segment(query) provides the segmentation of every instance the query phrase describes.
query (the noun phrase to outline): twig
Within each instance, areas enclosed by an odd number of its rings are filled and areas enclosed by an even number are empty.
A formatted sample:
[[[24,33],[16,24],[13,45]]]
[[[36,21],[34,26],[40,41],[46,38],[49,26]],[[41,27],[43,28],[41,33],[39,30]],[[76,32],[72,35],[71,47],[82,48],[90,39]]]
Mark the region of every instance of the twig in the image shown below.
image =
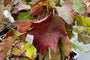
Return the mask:
[[[51,56],[50,47],[48,48],[49,50],[49,60],[51,60]]]

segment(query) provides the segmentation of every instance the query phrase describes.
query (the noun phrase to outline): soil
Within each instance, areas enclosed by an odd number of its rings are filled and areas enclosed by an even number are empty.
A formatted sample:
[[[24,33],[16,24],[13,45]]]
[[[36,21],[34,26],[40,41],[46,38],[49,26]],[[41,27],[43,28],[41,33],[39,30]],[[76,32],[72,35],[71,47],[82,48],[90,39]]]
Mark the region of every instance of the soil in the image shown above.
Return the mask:
[[[4,0],[0,0],[0,31],[6,28],[10,28],[15,27],[15,24],[14,23],[10,23],[9,20],[10,19],[8,19],[3,15],[3,11],[6,10],[8,10],[10,12],[12,8],[13,5],[20,1],[21,0],[13,0],[5,7],[3,3]]]

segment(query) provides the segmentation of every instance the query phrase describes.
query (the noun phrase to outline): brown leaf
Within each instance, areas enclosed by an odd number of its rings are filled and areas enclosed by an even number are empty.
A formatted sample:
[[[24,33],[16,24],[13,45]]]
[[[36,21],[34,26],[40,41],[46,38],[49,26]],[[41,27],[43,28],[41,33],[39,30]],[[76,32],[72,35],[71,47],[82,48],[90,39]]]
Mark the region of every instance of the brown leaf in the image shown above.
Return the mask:
[[[66,1],[63,5],[62,7],[56,7],[57,10],[60,17],[62,17],[65,21],[66,23],[71,24],[73,23],[74,19],[75,12],[73,12],[73,3],[69,1]]]
[[[12,13],[16,14],[17,13],[22,10],[30,10],[31,6],[30,8],[30,5],[25,4],[21,2],[20,2],[18,3],[17,3],[12,11]]]
[[[7,55],[7,53],[12,46],[14,42],[16,39],[16,38],[10,36],[6,38],[5,41],[4,40],[1,44],[0,42],[0,60],[5,60],[5,59]]]
[[[61,40],[61,48],[62,52],[65,56],[69,56],[71,51],[71,45],[70,47],[71,43],[68,37],[68,36],[62,39]]]
[[[34,39],[33,43],[36,47],[38,51],[39,52],[43,54],[44,54],[45,49],[48,47],[52,48],[53,51],[56,52],[58,41],[61,37],[65,38],[67,35],[66,31],[65,30],[65,26],[64,28],[65,24],[61,17],[60,17],[56,15],[52,16],[54,15],[49,15],[44,18],[40,20],[33,23],[33,28],[30,29],[28,33],[32,35],[34,35]]]
[[[4,6],[7,6],[11,1],[12,0],[4,0]]]
[[[0,60],[5,60],[6,57],[8,52],[14,43],[16,39],[20,34],[19,32],[13,29],[11,29],[6,35],[4,38],[3,42],[0,43]]]
[[[25,20],[21,21],[23,22],[17,23],[18,27],[17,25],[17,30],[22,33],[27,31],[31,26],[31,23],[35,21],[34,20],[27,19]]]

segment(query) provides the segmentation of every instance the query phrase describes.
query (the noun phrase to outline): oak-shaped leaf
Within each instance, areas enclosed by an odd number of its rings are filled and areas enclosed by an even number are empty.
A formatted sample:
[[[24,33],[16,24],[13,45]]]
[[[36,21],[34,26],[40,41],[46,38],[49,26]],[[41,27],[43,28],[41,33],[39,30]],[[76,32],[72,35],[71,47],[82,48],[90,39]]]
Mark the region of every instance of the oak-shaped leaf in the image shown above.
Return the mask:
[[[11,1],[12,0],[4,0],[4,6],[7,6]]]
[[[21,21],[23,22],[17,23],[18,27],[17,25],[17,30],[22,33],[27,31],[31,26],[31,23],[35,21],[34,20],[27,19],[25,20]]]
[[[65,21],[66,23],[71,24],[72,24],[74,20],[74,16],[75,14],[73,10],[73,3],[69,1],[68,1],[64,2],[64,3],[62,7],[56,7],[57,10],[60,17],[62,17]]]
[[[61,17],[60,17],[56,15],[53,16],[52,14],[50,15],[49,15],[42,19],[33,23],[33,27],[30,29],[29,29],[28,33],[32,35],[34,35],[34,39],[33,43],[36,47],[39,53],[40,52],[42,54],[44,54],[45,49],[48,47],[52,48],[53,51],[56,52],[58,41],[61,37],[65,38],[67,35],[66,31],[65,30],[65,26],[64,28],[65,24]]]
[[[31,9],[30,5],[25,4],[21,2],[20,2],[18,3],[17,3],[12,11],[12,13],[16,14],[17,13],[22,10],[26,10],[26,11]]]
[[[3,40],[4,41],[0,43],[0,60],[5,60],[6,57],[8,52],[14,43],[16,39],[20,34],[19,32],[13,29],[11,29],[6,35]]]
[[[28,42],[19,42],[21,43],[17,43],[16,46],[15,45],[12,49],[12,54],[15,56],[20,57],[18,56],[26,57],[32,60],[36,58],[37,54],[36,53],[37,51],[35,47]]]

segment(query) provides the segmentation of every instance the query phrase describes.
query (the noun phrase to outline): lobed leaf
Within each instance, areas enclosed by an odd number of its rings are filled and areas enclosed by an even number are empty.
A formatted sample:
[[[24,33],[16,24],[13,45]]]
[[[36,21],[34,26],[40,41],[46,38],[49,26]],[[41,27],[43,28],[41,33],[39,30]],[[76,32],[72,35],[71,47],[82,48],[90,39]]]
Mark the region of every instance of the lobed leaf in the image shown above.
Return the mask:
[[[33,43],[36,47],[38,51],[39,52],[43,54],[44,54],[45,49],[48,47],[52,48],[53,51],[56,52],[58,41],[61,37],[65,38],[67,35],[65,30],[65,26],[64,28],[65,24],[61,17],[60,17],[56,15],[52,16],[53,15],[49,15],[44,18],[40,20],[33,23],[33,27],[30,29],[28,33],[32,35],[34,35],[34,39]]]

